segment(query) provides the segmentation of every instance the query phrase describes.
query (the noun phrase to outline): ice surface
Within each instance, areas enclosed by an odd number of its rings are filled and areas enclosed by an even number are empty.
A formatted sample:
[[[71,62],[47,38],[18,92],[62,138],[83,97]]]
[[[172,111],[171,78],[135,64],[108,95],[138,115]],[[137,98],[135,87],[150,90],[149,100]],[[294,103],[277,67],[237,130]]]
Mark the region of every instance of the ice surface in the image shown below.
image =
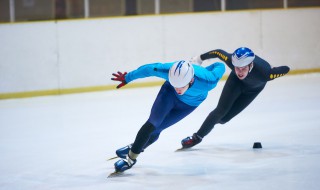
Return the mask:
[[[228,123],[224,125],[216,125],[213,131],[200,144],[189,151],[175,152],[180,146],[181,139],[190,135],[198,129],[207,115],[217,104],[224,82],[220,82],[216,89],[210,92],[208,98],[196,111],[180,122],[164,131],[159,140],[139,156],[137,164],[121,177],[107,179],[107,175],[113,171],[113,164],[116,160],[106,162],[106,159],[113,156],[116,149],[133,142],[137,132],[148,117],[159,87],[129,89],[69,95],[7,100],[0,101],[0,190],[53,190],[72,189],[76,190],[147,189],[219,189],[228,190],[241,189],[250,190],[319,189],[320,183],[320,74],[309,74],[282,77],[268,83],[265,89],[249,107]],[[252,150],[253,142],[261,142],[264,149]]]

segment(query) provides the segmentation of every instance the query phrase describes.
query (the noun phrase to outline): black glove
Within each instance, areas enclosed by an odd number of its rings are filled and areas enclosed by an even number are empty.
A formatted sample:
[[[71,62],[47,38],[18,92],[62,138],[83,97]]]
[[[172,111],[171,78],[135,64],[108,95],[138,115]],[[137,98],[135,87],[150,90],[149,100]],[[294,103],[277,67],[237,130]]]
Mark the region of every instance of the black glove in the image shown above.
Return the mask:
[[[111,80],[118,81],[122,82],[116,87],[117,89],[122,87],[128,83],[125,81],[125,75],[128,73],[126,72],[123,73],[119,71],[116,73],[111,74],[117,78],[111,78]]]
[[[198,134],[197,136],[197,133],[194,133],[193,136],[186,137],[186,138],[181,141],[182,147],[185,148],[190,148],[198,144],[202,141],[202,136],[201,138]]]

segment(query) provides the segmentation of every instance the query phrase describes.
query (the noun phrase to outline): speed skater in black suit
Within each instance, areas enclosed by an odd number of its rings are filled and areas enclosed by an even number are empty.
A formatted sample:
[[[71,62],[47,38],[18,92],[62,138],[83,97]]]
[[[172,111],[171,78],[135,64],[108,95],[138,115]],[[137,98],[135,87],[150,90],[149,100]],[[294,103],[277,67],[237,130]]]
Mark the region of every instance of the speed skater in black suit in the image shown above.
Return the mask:
[[[267,82],[284,75],[288,73],[290,69],[288,66],[273,67],[266,61],[253,53],[253,51],[246,47],[242,47],[235,50],[233,54],[227,53],[226,51],[219,49],[213,50],[195,57],[191,58],[190,63],[201,65],[203,60],[214,58],[218,58],[224,62],[232,70],[223,88],[217,107],[211,112],[209,114],[198,131],[191,136],[184,138],[181,142],[183,148],[190,148],[200,143],[205,136],[209,134],[216,124],[225,124],[242,111],[253,101],[264,88]]]

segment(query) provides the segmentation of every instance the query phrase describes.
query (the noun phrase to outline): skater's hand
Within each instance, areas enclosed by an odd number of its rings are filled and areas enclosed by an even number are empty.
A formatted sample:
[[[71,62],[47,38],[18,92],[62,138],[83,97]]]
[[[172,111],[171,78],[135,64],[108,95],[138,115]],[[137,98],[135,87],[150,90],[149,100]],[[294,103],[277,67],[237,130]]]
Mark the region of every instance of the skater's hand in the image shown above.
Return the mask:
[[[127,72],[122,73],[122,72],[119,71],[116,73],[111,74],[116,78],[111,78],[111,80],[118,81],[122,82],[116,87],[117,89],[122,87],[128,83],[125,81],[125,77],[127,73]]]
[[[201,56],[197,56],[190,58],[189,62],[192,64],[199,65],[203,64],[202,63],[202,61],[200,57]]]

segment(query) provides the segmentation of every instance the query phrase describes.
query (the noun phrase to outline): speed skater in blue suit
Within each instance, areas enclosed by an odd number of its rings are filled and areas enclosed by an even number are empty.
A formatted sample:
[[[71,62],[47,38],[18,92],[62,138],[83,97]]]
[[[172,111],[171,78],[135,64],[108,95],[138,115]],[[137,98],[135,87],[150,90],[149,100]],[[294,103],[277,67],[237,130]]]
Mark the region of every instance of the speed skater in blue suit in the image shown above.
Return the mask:
[[[154,63],[141,66],[139,68],[128,73],[122,72],[113,73],[114,78],[110,79],[121,82],[116,88],[120,88],[136,79],[155,76],[165,80],[152,106],[150,115],[146,122],[139,130],[133,143],[121,148],[116,151],[117,156],[121,158],[114,164],[116,172],[122,172],[130,168],[136,164],[138,155],[158,139],[161,132],[165,129],[180,121],[196,109],[207,97],[209,91],[215,88],[217,84],[222,77],[225,71],[225,67],[223,63],[217,62],[205,67],[191,64],[187,61],[182,60],[168,63]]]

